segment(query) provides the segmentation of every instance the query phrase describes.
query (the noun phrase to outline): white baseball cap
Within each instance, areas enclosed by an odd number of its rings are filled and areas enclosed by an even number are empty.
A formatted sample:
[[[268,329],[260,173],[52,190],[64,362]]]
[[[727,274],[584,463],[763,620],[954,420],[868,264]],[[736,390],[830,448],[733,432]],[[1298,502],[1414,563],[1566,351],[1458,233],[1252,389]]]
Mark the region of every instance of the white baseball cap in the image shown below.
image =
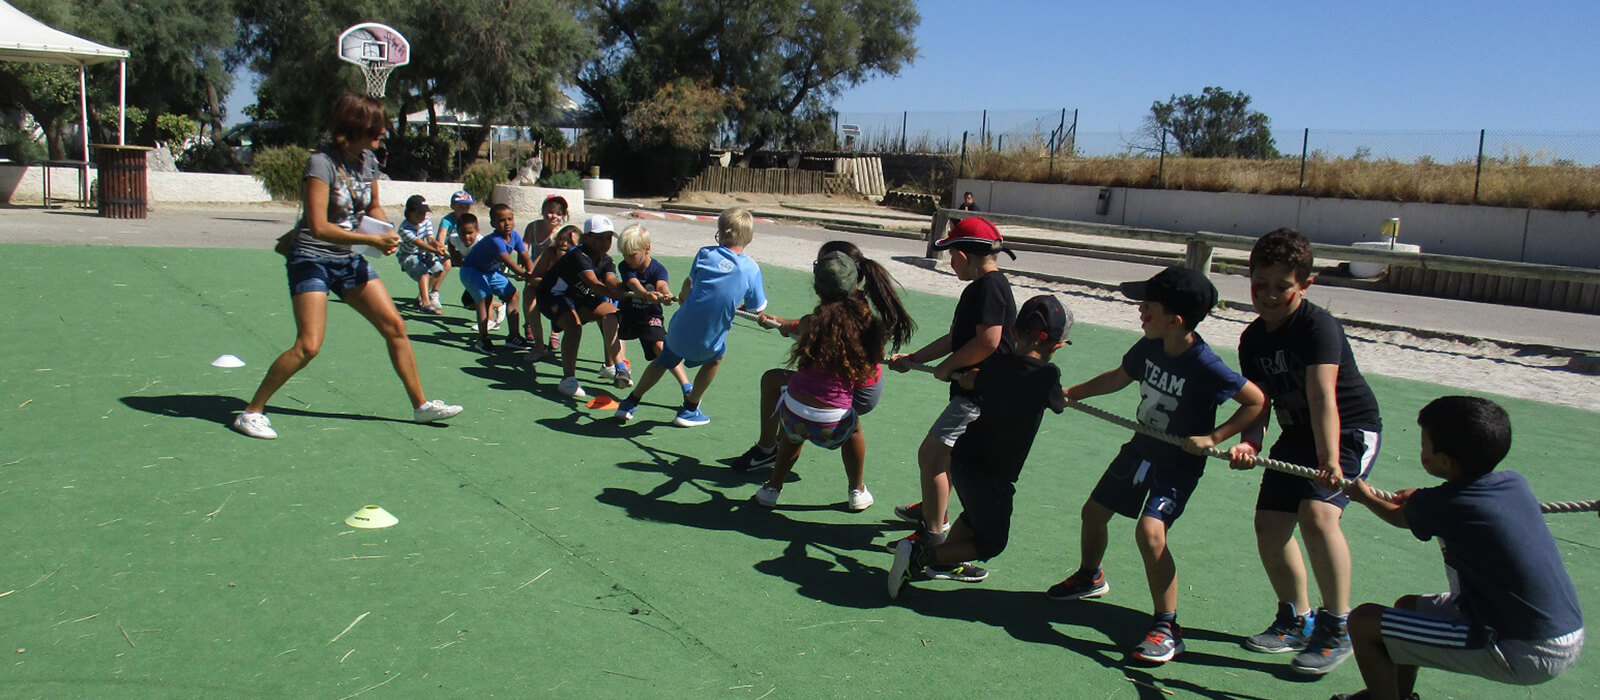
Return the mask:
[[[613,223],[610,217],[603,215],[593,215],[587,219],[584,225],[584,230],[585,234],[596,233],[606,233],[614,235],[616,231]]]

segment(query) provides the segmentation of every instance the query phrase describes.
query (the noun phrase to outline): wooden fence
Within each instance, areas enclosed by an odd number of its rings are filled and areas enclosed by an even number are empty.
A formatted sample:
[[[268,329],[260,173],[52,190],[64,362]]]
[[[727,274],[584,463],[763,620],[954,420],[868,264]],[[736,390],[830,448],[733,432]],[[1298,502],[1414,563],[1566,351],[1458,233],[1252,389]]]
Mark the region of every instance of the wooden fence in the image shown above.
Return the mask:
[[[683,185],[682,191],[692,191],[726,193],[748,192],[793,195],[838,195],[854,192],[854,176],[848,172],[840,174],[782,168],[772,169],[737,168],[710,166]]]

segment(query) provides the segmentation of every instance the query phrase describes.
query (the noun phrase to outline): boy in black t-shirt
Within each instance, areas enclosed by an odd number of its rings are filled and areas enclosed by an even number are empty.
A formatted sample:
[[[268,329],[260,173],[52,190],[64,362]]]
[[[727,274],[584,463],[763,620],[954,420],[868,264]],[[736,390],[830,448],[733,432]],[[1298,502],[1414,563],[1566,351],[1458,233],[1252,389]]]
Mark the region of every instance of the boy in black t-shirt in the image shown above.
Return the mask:
[[[1002,252],[1015,257],[1004,245],[996,226],[980,217],[961,219],[935,247],[950,252],[950,266],[960,279],[970,281],[961,295],[948,333],[913,353],[893,355],[887,364],[899,373],[909,370],[908,362],[922,362],[943,357],[933,373],[940,381],[949,381],[955,372],[977,366],[995,353],[1011,353],[1010,329],[1017,311],[1009,282],[998,267],[997,255]],[[947,513],[950,491],[948,471],[951,449],[980,411],[981,401],[975,392],[952,382],[949,402],[919,446],[918,456],[923,502],[894,508],[897,515],[922,526],[913,536],[926,545],[939,544],[949,526]],[[971,564],[927,567],[930,577],[975,582],[987,578],[986,570]]]
[[[1330,477],[1366,479],[1377,457],[1381,425],[1377,402],[1359,370],[1341,326],[1331,314],[1306,300],[1313,259],[1308,239],[1293,229],[1277,229],[1262,236],[1251,250],[1251,298],[1259,317],[1240,335],[1239,354],[1242,374],[1264,390],[1282,431],[1268,456],[1279,461],[1314,467]],[[1279,605],[1275,620],[1266,630],[1243,641],[1244,648],[1265,653],[1299,652],[1290,664],[1295,671],[1310,675],[1327,674],[1348,658],[1352,650],[1346,625],[1351,577],[1350,552],[1339,522],[1349,498],[1340,490],[1277,471],[1265,471],[1259,488],[1254,525],[1260,557]],[[1269,416],[1265,413],[1230,452],[1234,468],[1249,469],[1260,450]],[[1322,597],[1322,607],[1312,614],[1301,550],[1293,535],[1298,526]]]
[[[891,599],[922,569],[957,566],[975,559],[987,560],[1001,553],[1008,543],[1015,485],[1036,435],[1046,407],[1059,414],[1065,407],[1065,394],[1060,385],[1060,370],[1050,362],[1053,353],[1068,342],[1066,338],[1073,316],[1053,296],[1043,295],[1025,301],[1010,332],[1015,353],[994,353],[976,369],[964,371],[958,381],[961,387],[984,400],[984,409],[957,440],[950,455],[949,476],[965,508],[941,543],[926,544],[919,538],[905,538],[896,543],[895,560],[888,573],[887,588]]]

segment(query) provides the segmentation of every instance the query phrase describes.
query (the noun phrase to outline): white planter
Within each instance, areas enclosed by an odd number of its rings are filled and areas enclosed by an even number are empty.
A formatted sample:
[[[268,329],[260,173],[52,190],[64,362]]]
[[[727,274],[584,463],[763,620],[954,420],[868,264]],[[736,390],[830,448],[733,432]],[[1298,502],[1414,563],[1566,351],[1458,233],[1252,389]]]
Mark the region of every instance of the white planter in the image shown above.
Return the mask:
[[[592,199],[609,200],[614,198],[614,184],[612,179],[602,178],[586,178],[582,180],[584,194],[586,199]]]
[[[1392,244],[1387,241],[1359,241],[1351,243],[1351,247],[1374,250],[1382,250],[1400,253],[1421,253],[1420,245],[1399,243]],[[1381,275],[1387,266],[1383,263],[1352,261],[1349,264],[1349,274],[1355,278],[1372,278]]]

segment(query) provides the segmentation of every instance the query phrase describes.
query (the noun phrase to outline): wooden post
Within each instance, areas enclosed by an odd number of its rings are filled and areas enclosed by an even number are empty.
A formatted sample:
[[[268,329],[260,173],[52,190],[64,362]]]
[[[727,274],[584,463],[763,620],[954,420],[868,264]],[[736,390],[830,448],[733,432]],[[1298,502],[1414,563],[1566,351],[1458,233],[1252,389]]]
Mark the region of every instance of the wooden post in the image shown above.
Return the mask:
[[[932,244],[945,236],[950,226],[949,216],[943,209],[935,211],[927,238],[925,257],[935,260],[940,259],[942,252]]]
[[[1185,258],[1185,266],[1198,271],[1205,275],[1209,276],[1214,256],[1214,247],[1208,243],[1197,239],[1193,239],[1188,242]]]

